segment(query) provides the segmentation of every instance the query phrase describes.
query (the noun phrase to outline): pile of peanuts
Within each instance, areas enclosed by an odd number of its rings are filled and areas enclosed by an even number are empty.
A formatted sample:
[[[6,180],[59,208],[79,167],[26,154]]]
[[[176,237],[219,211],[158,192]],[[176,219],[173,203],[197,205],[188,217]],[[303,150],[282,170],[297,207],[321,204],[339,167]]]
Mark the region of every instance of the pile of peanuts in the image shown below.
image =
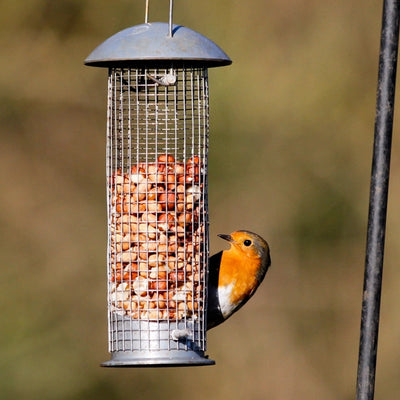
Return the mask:
[[[194,156],[185,162],[178,162],[170,155],[159,155],[155,163],[140,163],[132,165],[129,171],[123,173],[120,169],[115,171],[109,179],[109,225],[109,241],[110,245],[109,262],[109,286],[111,311],[136,319],[155,320],[180,320],[184,318],[198,318],[198,312],[203,309],[202,297],[203,285],[202,257],[205,257],[204,243],[205,227],[203,198],[204,173],[198,156]]]

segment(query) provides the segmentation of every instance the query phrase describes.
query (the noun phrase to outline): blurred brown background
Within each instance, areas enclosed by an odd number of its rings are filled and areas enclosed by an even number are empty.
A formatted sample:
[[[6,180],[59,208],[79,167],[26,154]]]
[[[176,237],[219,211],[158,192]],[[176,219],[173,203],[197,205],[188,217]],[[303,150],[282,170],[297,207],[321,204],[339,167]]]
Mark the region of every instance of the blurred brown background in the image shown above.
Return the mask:
[[[358,348],[363,272],[382,2],[354,0],[320,1],[314,0],[226,1],[176,1],[174,20],[211,38],[234,60],[233,66],[210,70],[211,112],[209,191],[212,253],[227,247],[216,235],[241,228],[257,231],[271,243],[273,265],[261,289],[247,306],[223,326],[208,333],[208,354],[218,362],[214,367],[166,369],[103,369],[97,365],[107,359],[106,284],[105,130],[106,126],[106,69],[84,67],[83,60],[102,41],[126,27],[144,23],[144,1],[127,0],[3,0],[0,5],[1,187],[1,310],[0,399],[52,400],[109,399],[281,399],[354,399]],[[397,399],[400,388],[400,314],[398,310],[400,279],[399,260],[400,214],[396,202],[400,195],[400,145],[396,113],[394,134],[376,393],[376,399]],[[151,0],[150,21],[167,21],[167,0]]]

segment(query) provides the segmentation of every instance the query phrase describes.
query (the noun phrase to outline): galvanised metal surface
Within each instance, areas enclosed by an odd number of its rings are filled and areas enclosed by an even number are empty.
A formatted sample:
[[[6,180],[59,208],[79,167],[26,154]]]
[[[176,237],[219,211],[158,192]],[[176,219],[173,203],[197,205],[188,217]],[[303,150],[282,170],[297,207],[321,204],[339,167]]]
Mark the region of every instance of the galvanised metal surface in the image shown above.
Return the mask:
[[[134,26],[121,31],[109,38],[97,47],[85,60],[85,64],[89,66],[105,67],[114,66],[139,66],[151,61],[153,66],[168,65],[185,65],[209,67],[223,66],[231,64],[231,60],[214,42],[202,35],[186,27],[178,25],[172,25],[172,38],[169,34],[169,23],[155,22]]]
[[[111,320],[111,329],[115,335],[114,340],[124,344],[125,350],[115,351],[111,353],[111,360],[102,363],[102,366],[108,367],[161,366],[183,366],[212,365],[216,363],[204,356],[204,352],[197,345],[199,331],[195,329],[193,323],[189,321],[140,321],[125,317],[117,316]]]

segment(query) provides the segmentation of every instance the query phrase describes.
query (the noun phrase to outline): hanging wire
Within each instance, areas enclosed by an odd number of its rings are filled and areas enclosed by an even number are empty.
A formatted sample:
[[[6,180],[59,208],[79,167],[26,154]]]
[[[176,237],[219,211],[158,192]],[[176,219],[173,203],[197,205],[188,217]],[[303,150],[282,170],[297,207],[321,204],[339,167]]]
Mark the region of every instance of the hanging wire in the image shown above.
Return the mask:
[[[169,17],[169,37],[172,37],[173,33],[173,0],[170,0]]]
[[[146,0],[145,11],[145,21],[146,25],[148,23],[149,7],[149,0]]]
[[[169,31],[168,36],[171,37],[173,36],[173,0],[170,0],[169,7]],[[146,0],[145,7],[145,21],[146,25],[148,23],[149,15],[149,0]]]

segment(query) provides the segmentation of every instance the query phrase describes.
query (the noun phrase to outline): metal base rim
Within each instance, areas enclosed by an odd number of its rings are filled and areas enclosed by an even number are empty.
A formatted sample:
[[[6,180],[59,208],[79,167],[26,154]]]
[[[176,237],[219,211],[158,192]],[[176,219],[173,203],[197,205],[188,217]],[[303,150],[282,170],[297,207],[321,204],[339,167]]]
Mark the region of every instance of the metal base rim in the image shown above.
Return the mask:
[[[156,352],[131,352],[117,351],[119,352],[112,352],[111,359],[100,364],[103,367],[169,367],[198,366],[215,365],[215,361],[200,353],[193,351],[172,351],[172,355],[165,355],[165,352],[160,353]]]
[[[152,368],[163,367],[161,368],[170,367],[181,367],[200,366],[215,365],[215,361],[210,359],[206,359],[202,361],[184,362],[176,360],[172,360],[168,359],[164,360],[151,361],[144,359],[136,359],[138,360],[125,361],[125,362],[109,360],[100,364],[101,367],[130,368]]]

